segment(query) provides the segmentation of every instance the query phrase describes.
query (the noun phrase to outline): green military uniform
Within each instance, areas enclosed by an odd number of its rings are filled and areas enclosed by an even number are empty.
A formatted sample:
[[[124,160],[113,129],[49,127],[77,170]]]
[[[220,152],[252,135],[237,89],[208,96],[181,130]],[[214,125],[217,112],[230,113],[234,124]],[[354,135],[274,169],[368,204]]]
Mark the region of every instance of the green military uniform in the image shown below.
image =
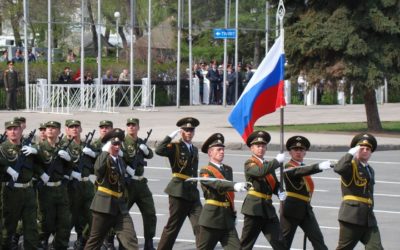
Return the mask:
[[[40,182],[38,189],[39,208],[43,217],[41,227],[42,231],[39,237],[42,243],[42,246],[46,246],[50,235],[54,233],[54,237],[53,245],[55,249],[67,249],[70,235],[70,220],[71,214],[70,214],[68,193],[64,175],[69,176],[71,172],[71,167],[69,163],[57,155],[59,148],[51,145],[48,141],[38,143],[37,149],[38,147],[39,164],[49,177],[49,181],[45,183]],[[54,121],[46,122],[46,127],[53,127],[60,128],[60,123]]]
[[[298,162],[292,159],[285,165],[285,169],[291,169],[290,171],[286,171],[284,175],[285,186],[287,193],[287,197],[282,206],[281,219],[281,226],[287,245],[291,247],[293,239],[298,226],[303,230],[306,236],[312,244],[314,249],[322,250],[326,250],[328,249],[324,242],[324,238],[321,231],[310,203],[314,189],[314,185],[310,175],[322,172],[319,168],[317,164],[306,166],[301,162]],[[289,151],[294,148],[300,148],[306,150],[308,150],[310,146],[308,139],[302,136],[294,136],[289,138],[286,144],[287,151]]]
[[[0,145],[0,164],[5,183],[3,185],[2,195],[3,213],[5,232],[3,235],[3,249],[12,249],[12,237],[16,232],[18,221],[21,220],[24,224],[23,232],[24,238],[24,249],[38,249],[38,232],[36,218],[37,203],[34,188],[33,190],[32,179],[34,173],[40,175],[44,172],[39,167],[34,165],[32,155],[26,156],[22,156],[21,148],[21,144],[15,145],[8,140]],[[9,166],[18,172],[15,168],[18,162],[25,157],[18,174],[18,179],[14,182],[6,171]],[[6,122],[6,129],[12,127],[20,126],[18,122]]]
[[[167,136],[155,149],[156,154],[167,157],[169,161],[172,172],[172,178],[165,190],[169,197],[169,210],[170,216],[161,236],[158,246],[158,250],[167,250],[172,249],[179,232],[187,216],[192,224],[193,231],[196,237],[196,245],[198,241],[199,229],[198,221],[202,208],[197,184],[193,182],[185,182],[185,180],[191,177],[197,177],[198,163],[199,159],[198,154],[198,149],[193,146],[191,151],[182,139],[177,142],[172,142],[171,137]],[[191,117],[181,119],[177,122],[177,126],[184,129],[188,128],[193,130],[199,125],[199,121]]]
[[[16,96],[18,85],[18,73],[13,69],[6,69],[3,73],[3,79],[5,88],[7,93],[6,100],[6,106],[8,110],[16,110],[17,106],[17,96]],[[11,60],[9,63],[8,61],[8,65],[14,64]]]
[[[129,177],[129,181],[127,185],[128,201],[128,209],[131,209],[134,204],[136,203],[142,215],[144,231],[145,244],[144,249],[154,249],[153,244],[153,238],[155,235],[157,218],[152,194],[147,184],[147,179],[143,176],[144,172],[144,161],[142,161],[141,157],[148,159],[153,158],[153,152],[149,147],[147,156],[140,150],[139,145],[144,144],[144,140],[140,138],[134,138],[129,135],[127,135],[122,145],[123,153],[123,158],[127,166],[131,167],[134,171],[134,175]],[[134,124],[139,125],[139,119],[128,119],[126,124]]]
[[[207,166],[201,168],[200,173],[200,177],[212,178],[216,178],[229,181],[202,181],[201,186],[204,194],[205,204],[199,219],[200,233],[198,248],[200,250],[205,250],[214,249],[219,241],[224,249],[230,249],[234,250],[241,249],[239,238],[235,227],[236,213],[234,206],[234,192],[233,172],[231,167],[224,164],[218,165],[215,163],[209,162]],[[206,154],[210,147],[220,146],[224,146],[224,138],[222,134],[216,133],[209,137],[203,145],[202,148],[202,152]]]
[[[86,226],[91,224],[91,216],[90,207],[94,194],[94,185],[88,177],[94,173],[93,167],[94,159],[87,155],[82,153],[82,149],[86,146],[82,140],[79,144],[73,141],[66,150],[71,155],[72,170],[79,174],[80,174],[81,179],[71,178],[71,180],[68,184],[68,190],[71,214],[71,228],[74,227],[77,234],[77,242],[74,244],[76,249],[82,249],[88,237],[84,237],[83,231]],[[65,125],[68,127],[76,125],[81,125],[80,121],[76,120],[67,120]]]
[[[280,184],[275,174],[275,169],[279,168],[279,162],[275,159],[269,162],[252,155],[252,157],[245,162],[244,168],[246,181],[252,183],[252,187],[249,191],[243,203],[241,212],[244,214],[244,222],[241,240],[242,249],[252,249],[261,231],[274,249],[287,249],[281,232],[279,220],[274,207],[272,204],[272,195],[278,192]],[[266,131],[256,131],[249,135],[247,142],[248,147],[254,144],[268,144],[271,137]]]
[[[108,152],[102,152],[95,161],[95,173],[97,180],[98,187],[91,205],[92,215],[92,227],[89,239],[86,244],[85,250],[100,249],[104,239],[110,228],[114,228],[118,238],[125,249],[138,249],[138,242],[132,219],[129,214],[124,193],[126,189],[126,185],[124,177],[126,173],[126,166],[122,158],[118,156],[113,156]],[[120,129],[114,129],[108,133],[102,138],[102,142],[108,142],[111,144],[120,144],[124,139],[124,132]]]
[[[375,215],[373,211],[374,205],[374,194],[375,174],[373,168],[366,163],[362,163],[355,159],[351,153],[346,153],[339,161],[333,170],[341,176],[342,203],[339,212],[339,219],[340,226],[339,241],[337,249],[353,249],[360,240],[364,244],[366,249],[372,249],[376,250],[383,249],[381,242],[380,234]],[[366,133],[355,135],[351,143],[352,148],[357,145],[369,147],[373,153],[377,146],[377,141],[373,135]]]

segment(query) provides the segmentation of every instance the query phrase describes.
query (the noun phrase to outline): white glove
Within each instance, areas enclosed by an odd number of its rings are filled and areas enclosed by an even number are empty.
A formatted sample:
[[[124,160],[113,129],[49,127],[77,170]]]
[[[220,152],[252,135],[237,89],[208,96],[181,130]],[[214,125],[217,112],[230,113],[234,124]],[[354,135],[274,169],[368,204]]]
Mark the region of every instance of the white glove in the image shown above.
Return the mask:
[[[16,182],[19,176],[19,173],[15,171],[12,167],[8,167],[6,171],[7,171],[7,172],[12,178],[14,182]]]
[[[353,156],[359,151],[360,147],[360,145],[358,145],[354,147],[349,150],[348,153],[352,154]]]
[[[45,173],[43,173],[40,177],[41,179],[44,183],[45,184],[49,181],[50,177]]]
[[[149,154],[149,150],[148,147],[144,144],[140,144],[139,147],[140,149],[144,154],[145,155],[147,156]]]
[[[96,157],[96,153],[91,149],[87,147],[84,147],[82,150],[83,153],[91,157],[91,158],[95,158]]]
[[[29,156],[31,154],[37,154],[37,149],[34,148],[30,146],[24,145],[26,146],[23,146],[21,150],[22,152],[25,156]]]
[[[284,201],[286,199],[287,195],[285,191],[278,191],[278,197],[280,201]]]
[[[124,155],[122,150],[119,150],[118,153],[119,157],[123,157],[123,155]]]
[[[247,183],[243,182],[239,182],[234,184],[234,189],[236,192],[240,192],[247,191],[246,186],[247,188]]]
[[[68,152],[64,150],[59,150],[58,153],[58,155],[62,158],[67,161],[71,161],[71,158]]]
[[[318,166],[319,170],[326,170],[331,168],[331,162],[329,161],[324,161],[320,163],[319,164]]]
[[[182,129],[179,129],[175,131],[168,135],[171,139],[174,139],[181,130]]]
[[[285,153],[279,153],[275,158],[279,163],[283,163],[285,158]]]
[[[82,180],[81,173],[74,171],[72,171],[71,176],[71,177],[77,179],[75,180],[81,181]]]
[[[102,151],[106,152],[110,152],[109,151],[111,147],[111,141],[108,141],[107,143],[103,145],[102,150]]]
[[[135,174],[135,170],[133,169],[129,166],[126,168],[127,173],[131,176],[133,177]]]
[[[95,175],[89,175],[88,177],[91,183],[92,181],[93,185],[97,179],[97,176]]]

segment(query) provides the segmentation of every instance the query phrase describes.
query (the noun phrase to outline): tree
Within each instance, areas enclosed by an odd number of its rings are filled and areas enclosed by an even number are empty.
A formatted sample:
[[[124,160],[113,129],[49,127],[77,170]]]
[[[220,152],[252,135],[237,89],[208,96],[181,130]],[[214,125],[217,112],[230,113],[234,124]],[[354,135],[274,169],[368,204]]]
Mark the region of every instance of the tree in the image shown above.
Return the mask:
[[[301,69],[305,71],[310,82],[316,83],[323,79],[334,82],[344,78],[355,87],[358,91],[362,91],[366,110],[368,129],[372,131],[381,131],[382,127],[375,96],[375,88],[383,83],[385,78],[396,85],[400,85],[400,52],[399,48],[400,40],[400,1],[396,0],[334,1],[321,1],[311,0],[305,1],[285,1],[287,12],[285,19],[285,51],[289,64],[287,72],[294,80]]]

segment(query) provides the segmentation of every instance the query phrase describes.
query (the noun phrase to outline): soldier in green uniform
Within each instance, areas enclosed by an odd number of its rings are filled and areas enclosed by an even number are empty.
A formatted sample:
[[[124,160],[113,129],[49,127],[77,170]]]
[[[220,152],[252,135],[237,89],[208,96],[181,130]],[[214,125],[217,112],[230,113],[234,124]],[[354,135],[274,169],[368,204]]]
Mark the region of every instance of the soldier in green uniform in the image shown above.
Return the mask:
[[[103,143],[107,142],[102,149],[103,152],[97,158],[95,164],[95,173],[97,177],[97,190],[91,205],[92,215],[92,225],[90,235],[84,250],[99,250],[109,229],[113,227],[123,248],[131,250],[138,249],[138,242],[131,217],[130,217],[124,193],[126,189],[126,185],[124,177],[126,173],[126,166],[123,160],[120,156],[121,144],[124,139],[124,132],[120,129],[116,128],[105,135],[102,139]]]
[[[169,135],[157,146],[155,151],[157,155],[168,157],[172,173],[172,178],[165,190],[169,197],[169,210],[170,216],[161,236],[158,246],[158,250],[168,250],[172,249],[181,228],[187,216],[192,224],[193,231],[196,238],[196,244],[198,244],[199,228],[198,221],[202,207],[196,182],[185,182],[186,178],[197,177],[198,163],[199,159],[198,154],[198,149],[191,143],[195,133],[195,128],[199,125],[199,121],[195,118],[191,117],[187,117],[179,120],[176,125],[181,128],[173,132]],[[177,142],[171,142],[179,132],[182,138]]]
[[[39,236],[41,242],[42,248],[47,248],[49,236],[54,233],[53,247],[58,250],[67,249],[70,235],[70,219],[71,215],[70,213],[67,186],[62,180],[65,180],[64,175],[70,176],[71,172],[71,168],[70,164],[71,158],[67,151],[63,150],[58,140],[61,124],[55,121],[50,121],[46,123],[46,132],[47,140],[38,144],[38,152],[39,164],[45,172],[46,178],[41,177],[42,183],[39,184],[38,191],[39,207],[43,217],[41,226],[42,231]]]
[[[17,106],[17,96],[16,96],[18,85],[18,74],[15,70],[14,68],[14,64],[11,60],[8,63],[8,69],[4,70],[3,74],[3,78],[6,94],[7,92],[6,101],[6,106],[8,110],[16,110]]]
[[[83,249],[87,238],[84,237],[83,232],[85,226],[91,224],[91,216],[90,207],[94,194],[94,184],[89,180],[89,175],[93,174],[93,161],[96,156],[95,152],[90,147],[90,145],[84,145],[84,141],[81,140],[81,122],[78,120],[67,120],[65,124],[67,136],[68,139],[73,139],[67,150],[71,157],[72,169],[71,176],[71,180],[68,184],[68,190],[71,213],[71,228],[74,227],[77,234],[77,239],[74,245],[74,249]]]
[[[46,134],[46,128],[45,123],[40,123],[38,130],[39,128],[39,134],[37,139],[37,143],[39,143],[45,141],[47,139]]]
[[[275,169],[279,168],[280,164],[284,161],[285,155],[282,153],[278,154],[275,159],[269,162],[264,160],[264,156],[267,149],[267,145],[271,139],[270,134],[265,131],[255,131],[249,135],[246,141],[247,146],[250,148],[252,155],[244,164],[244,168],[246,181],[253,183],[243,203],[241,212],[244,214],[244,222],[241,240],[242,249],[252,249],[261,231],[274,249],[287,249],[280,226],[279,220],[272,202],[272,195],[277,194],[280,200],[284,200],[286,194],[280,191],[280,183],[275,174]]]
[[[311,200],[314,190],[314,183],[311,177],[311,175],[322,172],[324,170],[332,169],[330,161],[326,161],[319,163],[306,166],[303,162],[306,152],[310,147],[310,143],[308,139],[302,136],[297,135],[288,139],[286,143],[286,147],[291,157],[290,161],[285,166],[284,180],[287,193],[287,197],[282,207],[281,214],[281,227],[288,247],[291,247],[294,236],[296,231],[299,226],[303,231],[312,244],[314,249],[321,250],[327,250],[321,230],[317,221],[311,205]]]
[[[144,167],[146,163],[143,158],[150,159],[153,157],[153,151],[145,144],[144,140],[138,137],[138,132],[140,128],[139,119],[133,118],[127,119],[127,129],[126,127],[127,134],[122,145],[123,155],[124,160],[127,166],[127,172],[129,175],[129,181],[127,186],[128,196],[128,210],[136,203],[142,215],[145,241],[144,248],[146,250],[154,250],[153,241],[153,237],[155,236],[156,224],[157,220],[153,197],[151,192],[147,184],[147,180],[144,176]]]
[[[339,239],[337,249],[353,249],[360,240],[365,245],[365,249],[371,249],[378,250],[383,249],[380,234],[375,215],[373,211],[374,205],[374,195],[375,174],[373,169],[368,162],[370,157],[377,147],[377,143],[376,139],[372,134],[366,133],[362,133],[355,136],[352,140],[350,145],[351,149],[342,157],[333,170],[341,176],[342,203],[339,212],[339,222],[340,226]]]
[[[223,164],[224,154],[224,139],[223,135],[219,133],[215,133],[208,138],[202,146],[201,151],[208,154],[209,162],[207,166],[201,168],[200,173],[200,177],[205,178],[210,178],[210,180],[201,180],[201,186],[204,194],[205,204],[199,219],[200,233],[198,247],[199,250],[207,250],[214,249],[219,241],[224,249],[233,250],[241,249],[240,241],[235,227],[236,217],[236,212],[234,204],[234,191],[239,192],[246,191],[247,183],[239,182],[237,183],[233,182],[233,172],[231,167]]]
[[[5,123],[5,128],[7,132],[7,141],[1,144],[0,149],[0,164],[2,171],[5,176],[5,183],[2,194],[3,214],[5,229],[3,236],[3,249],[18,249],[18,246],[12,244],[12,238],[16,232],[18,221],[21,219],[24,225],[22,233],[24,237],[24,249],[38,249],[38,232],[36,218],[37,203],[34,189],[32,183],[32,178],[34,174],[42,175],[43,171],[37,166],[33,164],[33,155],[38,153],[36,149],[27,145],[21,146],[22,130],[19,122],[10,121]]]

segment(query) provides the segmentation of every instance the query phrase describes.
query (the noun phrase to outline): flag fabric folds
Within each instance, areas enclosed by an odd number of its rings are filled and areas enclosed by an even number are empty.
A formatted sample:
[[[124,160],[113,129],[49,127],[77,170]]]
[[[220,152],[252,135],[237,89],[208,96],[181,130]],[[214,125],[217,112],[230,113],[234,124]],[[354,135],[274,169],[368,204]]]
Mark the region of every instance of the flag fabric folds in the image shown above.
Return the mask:
[[[261,63],[248,84],[247,85],[230,114],[228,120],[246,142],[247,137],[252,133],[255,122],[264,115],[275,112],[276,109],[286,105],[284,97],[284,71],[285,59],[282,36],[280,36],[275,42],[273,46]]]

